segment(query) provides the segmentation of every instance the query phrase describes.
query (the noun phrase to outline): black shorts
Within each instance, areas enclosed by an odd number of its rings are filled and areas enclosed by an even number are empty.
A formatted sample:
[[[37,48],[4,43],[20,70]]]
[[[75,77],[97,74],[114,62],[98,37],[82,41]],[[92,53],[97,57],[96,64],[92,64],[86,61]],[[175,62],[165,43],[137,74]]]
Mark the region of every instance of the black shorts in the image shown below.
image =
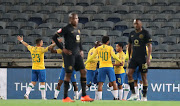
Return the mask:
[[[129,67],[127,68],[132,69],[136,69],[138,65],[139,67],[139,71],[142,73],[147,73],[148,72],[148,68],[145,57],[144,59],[137,59],[131,58],[130,62],[129,63]]]
[[[80,54],[74,55],[67,55],[63,53],[64,62],[65,68],[66,73],[72,73],[74,69],[77,71],[82,70],[80,69],[85,69],[84,65],[83,60]]]

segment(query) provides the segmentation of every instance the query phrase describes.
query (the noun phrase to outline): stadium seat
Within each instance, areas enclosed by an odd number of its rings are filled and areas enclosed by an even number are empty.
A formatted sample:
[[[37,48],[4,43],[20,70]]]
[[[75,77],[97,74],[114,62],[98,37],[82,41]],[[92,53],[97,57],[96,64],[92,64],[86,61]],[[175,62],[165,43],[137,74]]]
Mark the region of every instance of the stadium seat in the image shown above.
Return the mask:
[[[24,37],[24,41],[28,43],[30,45],[34,46],[35,44],[35,40],[37,40],[33,37]]]
[[[62,21],[60,20],[63,20],[63,15],[59,14],[58,14],[52,13],[54,14],[49,14],[45,21],[46,22],[54,22],[58,23]]]
[[[128,14],[129,10],[129,6],[123,5],[119,6],[117,6],[115,10],[115,13],[122,14]]]
[[[128,29],[128,22],[124,21],[123,21],[116,23],[114,29],[117,30],[121,31],[121,32],[127,29]]]
[[[122,0],[122,5],[132,6],[136,5],[136,1],[134,0]]]
[[[21,12],[24,13],[29,14],[33,14],[37,12],[38,11],[40,7],[38,6],[26,6],[26,8]]]
[[[122,36],[121,37],[117,37],[115,40],[114,44],[122,43],[123,45],[127,45],[128,41],[128,37]]]
[[[17,0],[16,5],[25,6],[29,6],[30,5],[32,0]]]
[[[39,29],[47,29],[45,30],[49,29],[52,29],[53,25],[53,23],[43,23],[39,25],[38,28]]]
[[[35,29],[31,31],[28,36],[35,37],[41,37],[42,35],[42,30],[40,29]]]
[[[130,6],[129,13],[136,14],[140,14],[144,13],[144,6],[138,5],[134,6]]]
[[[41,6],[37,12],[38,13],[44,14],[48,14],[53,13],[51,12],[55,9],[51,6]]]
[[[170,29],[170,30],[178,28],[177,27],[177,23],[175,22],[166,22],[162,24],[161,27],[162,28],[166,28]]]
[[[29,53],[23,53],[19,54],[18,58],[19,58],[22,59],[20,58],[25,59],[31,59],[31,54]]]
[[[50,44],[50,39],[52,38],[46,37],[41,37],[41,38],[43,41],[43,45],[45,46],[49,46]]]
[[[134,30],[132,27],[131,29],[127,29],[123,31],[122,36],[130,37],[129,36],[130,33],[132,33],[130,32]]]
[[[173,36],[169,37],[168,35],[167,37],[163,38],[162,44],[164,44],[173,45],[177,43],[177,38]]]
[[[9,52],[9,45],[5,44],[1,44],[0,47],[0,52],[5,52]],[[4,53],[0,53],[2,54]]]
[[[51,60],[52,59],[62,59],[62,55],[60,54],[49,54]]]
[[[176,54],[162,54],[162,59],[176,59]]]
[[[99,25],[99,29],[106,30],[112,30],[114,26],[114,23],[110,21],[104,21],[106,22],[101,22]]]
[[[107,15],[107,17],[106,21],[111,21],[115,23],[122,21],[121,20],[121,15],[116,13],[109,15]]]
[[[84,29],[94,30],[98,29],[99,25],[99,22],[91,21],[89,22],[87,22],[84,27]]]
[[[41,6],[45,5],[46,1],[47,0],[32,0],[31,5],[36,6]]]
[[[4,43],[10,45],[16,45],[17,43],[17,37],[13,36],[9,36],[5,38]]]
[[[6,12],[6,6],[2,6],[1,4],[0,9],[0,14],[2,14]]]
[[[91,18],[91,14],[80,14],[78,15],[79,21],[79,23],[85,24],[85,23],[89,22]]]
[[[140,14],[139,18],[143,23],[146,22],[152,22],[153,20],[153,16],[155,15],[149,14]]]
[[[169,0],[168,3],[169,6],[179,6],[180,5],[180,1],[178,0]]]
[[[109,5],[113,5],[118,6],[122,5],[122,0],[109,0],[108,3]]]
[[[21,35],[19,36],[24,36],[24,37],[28,36],[31,32],[31,30],[28,30],[24,29],[26,30],[22,29],[20,31]]]
[[[7,13],[12,13],[17,14],[21,13],[24,9],[24,7],[16,5],[17,6],[12,6],[8,8],[7,9]]]
[[[62,5],[67,6],[74,6],[76,4],[76,0],[62,0]]]
[[[129,22],[133,22],[133,20],[139,18],[139,15],[135,14],[126,14],[122,16],[122,20],[125,21]]]
[[[84,53],[85,52],[89,52],[90,47],[88,46],[90,45],[82,45]]]
[[[66,26],[68,24],[66,23],[53,23],[53,28],[51,29],[57,29],[57,30]]]
[[[45,31],[45,35],[42,36],[52,37],[51,38],[55,35],[55,34],[57,31],[57,29],[49,29]]]
[[[13,46],[10,51],[13,52],[25,52],[26,50],[25,46],[21,44],[17,44],[19,45],[13,45]]]
[[[91,36],[92,31],[87,29],[83,29],[82,31],[81,29],[81,37],[87,37]]]
[[[171,30],[171,33],[170,31],[169,36],[174,36],[179,37],[180,35],[180,29],[173,29],[175,30]]]
[[[96,30],[92,31],[92,36],[107,36],[107,31],[105,30]]]
[[[10,6],[14,5],[16,1],[14,0],[1,0],[0,3],[0,5],[9,6]]]
[[[27,22],[29,18],[29,15],[24,13],[19,13],[17,16],[16,14],[13,21],[20,22]]]
[[[16,36],[20,35],[21,37],[23,35],[23,31],[19,30],[11,30],[11,36]]]
[[[149,14],[156,14],[160,13],[160,9],[162,9],[158,6],[148,6],[144,8],[146,9],[145,10],[144,13]]]
[[[9,22],[8,24],[7,22],[6,29],[16,29],[14,30],[20,29],[23,24],[22,22]]]
[[[106,14],[96,14],[94,15],[93,16],[92,21],[100,22],[104,22],[106,19]]]
[[[168,14],[158,14],[154,16],[154,20],[152,21],[157,22],[167,22],[168,20]]]
[[[68,6],[59,6],[55,8],[54,13],[61,14],[67,14],[68,12]]]
[[[98,12],[98,6],[89,6],[85,8],[84,9],[83,14],[97,14]]]
[[[82,42],[82,45],[94,45],[95,40],[96,42],[96,37],[88,36],[90,37],[85,37]]]
[[[177,54],[177,58],[180,59],[180,54]]]
[[[169,46],[166,44],[162,44],[155,46],[154,51],[157,52],[167,52],[169,50]]]
[[[0,44],[4,43],[3,42],[3,39],[0,35]]]
[[[154,0],[152,5],[157,6],[167,6],[168,4],[168,0]]]
[[[89,6],[91,2],[90,1],[92,0],[78,0],[76,4],[76,5],[85,6]]]
[[[155,22],[157,23],[153,22],[150,22],[146,24],[146,28],[150,28],[154,30],[161,28],[161,23]]]
[[[163,6],[165,7],[161,7],[161,13],[166,14],[175,14],[176,12],[176,7],[172,6]]]
[[[153,53],[152,54],[152,59],[161,59],[161,54]]]
[[[20,29],[31,30],[32,30],[38,27],[38,25],[34,22],[26,22],[26,23],[22,25]]]
[[[5,29],[6,25],[6,22],[0,22],[0,29]]]
[[[180,44],[176,44],[172,45],[169,49],[170,52],[180,52]]]
[[[122,32],[115,30],[111,30],[113,31],[110,31],[106,34],[110,37],[115,37],[113,38],[120,37],[121,36]]]
[[[46,4],[44,5],[52,6],[56,6],[56,7],[61,5],[61,0],[47,0]]]
[[[32,14],[29,19],[28,21],[31,21],[37,23],[39,25],[43,23],[45,18],[45,16],[44,15],[39,13],[34,13],[36,14]]]
[[[152,45],[155,46],[161,44],[161,38],[156,36],[152,36]]]
[[[110,14],[114,13],[115,7],[116,6],[108,5],[107,6],[103,6],[99,7],[99,13],[102,14]]]
[[[7,29],[1,29],[0,32],[0,36],[5,37],[12,35],[11,34],[11,30]]]
[[[169,16],[169,20],[167,21],[172,22],[180,22],[180,17],[179,16],[180,14],[172,14],[170,15]]]
[[[150,6],[152,5],[152,0],[137,0],[137,5]]]
[[[99,6],[103,6],[106,5],[106,0],[92,0],[91,3],[91,5]]]
[[[8,22],[12,22],[15,16],[15,14],[7,13],[3,14],[0,18],[0,21]]]
[[[153,31],[153,36],[166,37],[168,33],[168,29],[163,28],[165,29],[161,28]]]
[[[69,11],[67,12],[71,13],[73,13],[71,12],[79,14],[83,13],[83,6],[71,6],[70,8],[69,6]]]

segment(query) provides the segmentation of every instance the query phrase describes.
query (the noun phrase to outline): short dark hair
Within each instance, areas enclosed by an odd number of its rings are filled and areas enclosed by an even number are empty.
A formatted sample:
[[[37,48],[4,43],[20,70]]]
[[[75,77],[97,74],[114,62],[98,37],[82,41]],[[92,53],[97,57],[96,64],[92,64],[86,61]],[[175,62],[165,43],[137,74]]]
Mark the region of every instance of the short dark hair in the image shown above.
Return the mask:
[[[109,37],[107,36],[103,36],[102,41],[103,44],[105,44],[109,41]]]
[[[123,44],[122,43],[118,43],[119,46],[122,47],[123,50]]]
[[[42,39],[41,38],[37,38],[39,39],[36,39],[36,44],[40,44],[40,43]]]

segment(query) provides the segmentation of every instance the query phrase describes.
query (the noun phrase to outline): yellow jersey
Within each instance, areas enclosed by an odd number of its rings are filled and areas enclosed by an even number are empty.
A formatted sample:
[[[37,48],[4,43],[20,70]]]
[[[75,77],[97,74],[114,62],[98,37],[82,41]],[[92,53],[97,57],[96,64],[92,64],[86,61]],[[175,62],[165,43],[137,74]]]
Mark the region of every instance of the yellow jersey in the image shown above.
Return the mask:
[[[98,55],[96,55],[96,57],[88,63],[86,65],[86,69],[89,70],[96,70],[98,61]],[[88,57],[87,60],[92,54],[93,56],[94,51],[95,53],[96,48],[94,47],[90,49],[88,53]]]
[[[121,66],[114,66],[115,75],[116,74],[120,74],[125,73],[124,66],[125,65]],[[123,51],[121,52],[116,54],[117,57],[124,63],[125,63],[125,60],[126,56],[124,52]],[[115,61],[115,64],[118,64],[121,63],[116,60]]]
[[[45,47],[40,47],[34,46],[36,47],[28,45],[27,47],[30,52],[31,52],[32,62],[32,69],[35,70],[41,70],[45,69],[44,60],[44,53],[47,52],[48,52],[48,47],[44,48]]]
[[[109,46],[104,44],[100,46],[96,48],[96,49],[91,57],[87,59],[88,60],[84,63],[86,64],[91,61],[95,56],[96,58],[97,53],[98,54],[98,58],[99,62],[100,63],[99,68],[108,67],[113,67],[112,60],[111,61],[111,56],[118,61],[121,62],[121,61],[115,54],[114,50],[112,46]]]
[[[58,54],[62,54],[62,50],[60,49],[56,49],[57,53]],[[62,68],[64,68],[64,59],[62,57],[63,63],[62,64]]]

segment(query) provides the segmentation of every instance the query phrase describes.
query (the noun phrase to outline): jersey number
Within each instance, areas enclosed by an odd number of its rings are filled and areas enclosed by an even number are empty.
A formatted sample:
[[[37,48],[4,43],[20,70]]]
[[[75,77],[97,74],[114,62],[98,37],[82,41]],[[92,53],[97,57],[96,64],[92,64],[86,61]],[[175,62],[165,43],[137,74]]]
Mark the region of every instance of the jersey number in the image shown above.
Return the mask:
[[[108,52],[100,52],[100,58],[102,58],[102,61],[107,61],[108,59]]]
[[[39,54],[32,54],[33,62],[33,63],[36,62],[40,62],[40,58]],[[38,58],[38,60],[36,61],[33,59]]]

